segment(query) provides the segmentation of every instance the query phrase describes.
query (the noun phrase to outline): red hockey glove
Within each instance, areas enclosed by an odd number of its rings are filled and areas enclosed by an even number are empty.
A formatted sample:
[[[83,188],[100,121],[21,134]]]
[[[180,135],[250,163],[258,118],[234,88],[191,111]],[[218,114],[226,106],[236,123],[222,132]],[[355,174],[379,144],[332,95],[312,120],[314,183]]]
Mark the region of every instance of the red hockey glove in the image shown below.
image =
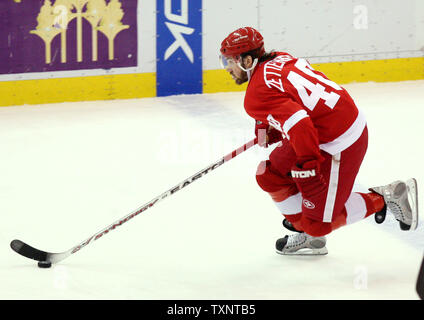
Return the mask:
[[[314,220],[322,220],[327,194],[327,184],[320,172],[319,164],[317,160],[310,160],[301,165],[297,165],[292,168],[291,174],[293,179],[301,193],[303,198],[302,205],[302,213]]]
[[[268,146],[278,142],[282,140],[283,139],[282,134],[282,133],[267,124],[260,121],[256,121],[255,128],[255,135],[258,139],[258,144],[259,146],[267,148]]]

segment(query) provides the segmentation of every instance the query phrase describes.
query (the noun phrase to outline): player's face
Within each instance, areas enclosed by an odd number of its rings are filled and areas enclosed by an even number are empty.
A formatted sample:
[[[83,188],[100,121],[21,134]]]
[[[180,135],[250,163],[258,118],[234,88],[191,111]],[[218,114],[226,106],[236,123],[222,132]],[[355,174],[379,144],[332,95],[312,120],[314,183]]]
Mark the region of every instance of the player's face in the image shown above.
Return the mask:
[[[247,73],[240,68],[238,64],[234,59],[230,58],[226,58],[222,57],[221,60],[224,67],[227,72],[229,72],[236,84],[240,85],[248,80],[248,78]]]

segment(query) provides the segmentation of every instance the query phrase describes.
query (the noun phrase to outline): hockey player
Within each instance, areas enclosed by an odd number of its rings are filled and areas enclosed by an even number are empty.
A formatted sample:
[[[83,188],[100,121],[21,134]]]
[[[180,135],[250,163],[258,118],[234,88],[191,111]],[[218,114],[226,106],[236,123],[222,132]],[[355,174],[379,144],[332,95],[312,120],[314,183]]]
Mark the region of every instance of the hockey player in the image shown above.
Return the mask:
[[[276,251],[281,254],[304,254],[319,255],[327,253],[325,236],[338,228],[361,220],[376,213],[382,218],[388,210],[399,222],[402,230],[415,230],[418,222],[417,191],[416,180],[396,181],[388,185],[370,188],[368,193],[352,192],[354,182],[367,149],[368,137],[366,121],[363,113],[359,110],[346,90],[326,77],[323,73],[313,69],[305,59],[298,59],[285,52],[266,52],[262,35],[255,28],[245,27],[236,30],[228,35],[221,43],[220,55],[221,63],[238,85],[248,81],[244,102],[245,111],[256,120],[255,132],[261,146],[265,147],[278,142],[277,147],[270,153],[269,160],[260,163],[256,176],[259,186],[269,194],[284,217],[283,225],[294,233],[277,240]]]

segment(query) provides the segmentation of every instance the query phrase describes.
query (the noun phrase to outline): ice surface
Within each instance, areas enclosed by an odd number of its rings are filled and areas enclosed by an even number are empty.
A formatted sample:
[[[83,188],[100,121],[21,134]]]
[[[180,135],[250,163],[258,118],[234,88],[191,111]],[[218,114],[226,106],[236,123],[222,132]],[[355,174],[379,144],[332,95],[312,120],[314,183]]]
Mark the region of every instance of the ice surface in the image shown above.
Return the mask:
[[[50,269],[39,269],[34,261],[21,257],[10,249],[9,244],[16,237],[40,249],[56,252],[67,250],[253,138],[253,121],[243,112],[243,93],[221,93],[116,101],[86,102],[0,108],[0,213],[0,299],[348,299],[418,299],[414,287],[424,247],[424,231],[422,223],[416,232],[402,232],[390,217],[383,226],[375,224],[373,218],[340,229],[328,236],[328,255],[321,257],[285,257],[274,253],[275,240],[284,235],[280,215],[268,196],[258,188],[254,176],[257,164],[270,152],[255,147],[234,159]],[[357,180],[358,186],[369,187],[411,177],[417,178],[420,196],[424,181],[423,153],[424,80],[382,84],[370,83],[345,85],[368,119],[370,138],[369,150]],[[421,213],[423,200],[419,202]]]

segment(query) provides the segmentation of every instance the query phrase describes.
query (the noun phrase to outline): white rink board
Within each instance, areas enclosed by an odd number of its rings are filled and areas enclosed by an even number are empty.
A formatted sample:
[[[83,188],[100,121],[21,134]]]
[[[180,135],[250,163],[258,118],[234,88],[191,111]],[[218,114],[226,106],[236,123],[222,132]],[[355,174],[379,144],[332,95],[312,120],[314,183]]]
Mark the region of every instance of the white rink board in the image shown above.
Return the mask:
[[[239,27],[250,26],[257,28],[264,37],[266,50],[286,51],[296,56],[307,58],[312,63],[340,62],[351,61],[416,57],[422,57],[424,53],[424,2],[420,0],[406,0],[401,2],[397,0],[317,0],[313,1],[303,0],[269,1],[262,0],[234,1],[216,0],[218,1],[203,1],[204,11],[204,70],[220,69],[218,58],[220,43],[229,33]]]
[[[202,54],[203,71],[221,69],[218,58],[221,41],[231,32],[240,27],[249,26],[257,28],[264,36],[267,50],[286,50],[296,56],[305,57],[312,63],[417,57],[422,57],[424,53],[424,2],[420,0],[407,0],[400,2],[396,0],[317,0],[313,1],[305,0],[268,1],[262,0],[235,0],[230,2],[225,0],[203,1]],[[140,1],[138,7],[138,31],[139,35],[138,52],[138,66],[130,68],[84,70],[0,75],[0,81],[23,80],[117,74],[145,73],[156,72],[157,53],[156,48],[157,31],[156,26],[156,1]]]
[[[341,229],[328,236],[328,255],[320,257],[283,257],[274,252],[274,241],[283,235],[281,217],[269,198],[255,183],[256,165],[269,151],[254,148],[234,159],[50,269],[39,269],[34,261],[19,256],[9,248],[10,241],[17,238],[41,249],[57,252],[68,249],[249,140],[253,134],[253,121],[243,112],[243,93],[221,93],[118,101],[70,103],[53,105],[5,107],[0,109],[0,144],[2,148],[0,174],[0,210],[2,217],[0,228],[0,299],[307,299],[418,299],[414,287],[424,245],[423,223],[415,233],[401,232],[392,220],[380,226],[375,224],[372,218]],[[416,143],[422,139],[423,95],[424,81],[345,85],[367,117],[370,135],[369,149],[357,181],[358,185],[369,187],[415,176],[421,188],[424,182],[424,169],[420,165],[424,152]],[[421,213],[423,201],[419,201]]]

